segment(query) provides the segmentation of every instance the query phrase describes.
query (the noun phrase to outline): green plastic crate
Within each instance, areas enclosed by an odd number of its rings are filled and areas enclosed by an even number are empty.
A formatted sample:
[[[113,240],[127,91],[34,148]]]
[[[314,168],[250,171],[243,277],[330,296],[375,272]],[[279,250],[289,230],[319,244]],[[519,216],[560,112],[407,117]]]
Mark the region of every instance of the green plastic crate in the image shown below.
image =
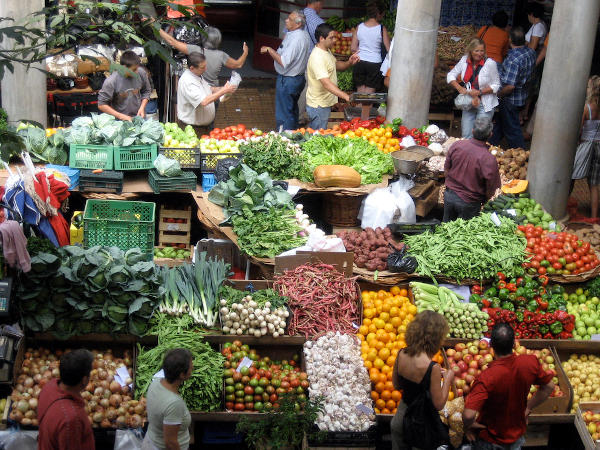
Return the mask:
[[[178,161],[182,169],[201,169],[201,155],[200,148],[182,148],[160,147],[158,151],[166,157],[170,159],[174,159]]]
[[[69,166],[73,168],[86,169],[94,170],[95,169],[102,169],[109,170],[113,168],[113,146],[107,145],[77,144],[70,144]]]
[[[156,143],[151,145],[136,145],[124,147],[114,146],[114,164],[115,170],[147,170],[153,168],[153,163],[157,156],[157,147]]]
[[[151,169],[149,173],[148,181],[155,194],[162,192],[177,191],[196,191],[197,177],[195,173],[188,171],[183,171],[182,176],[170,177],[165,177],[160,175],[156,169]]]
[[[155,204],[151,202],[139,202],[89,199],[86,203],[83,220],[84,224],[84,247],[89,248],[97,245],[118,247],[124,251],[138,247],[151,259],[153,255],[155,224]]]

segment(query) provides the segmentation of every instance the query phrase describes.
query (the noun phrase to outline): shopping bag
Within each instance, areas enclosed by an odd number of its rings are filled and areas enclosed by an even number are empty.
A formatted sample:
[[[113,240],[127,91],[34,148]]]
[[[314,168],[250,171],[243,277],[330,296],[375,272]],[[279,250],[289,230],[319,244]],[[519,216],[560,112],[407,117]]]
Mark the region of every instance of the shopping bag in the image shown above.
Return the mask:
[[[587,177],[590,170],[594,147],[594,141],[582,141],[579,145],[576,151],[573,168],[572,177],[573,180],[582,179]]]
[[[472,102],[473,98],[468,94],[467,93],[463,94],[459,94],[455,99],[454,102],[457,109],[462,110],[468,110],[472,108],[473,106]],[[465,86],[467,90],[471,89],[471,84],[467,82]]]

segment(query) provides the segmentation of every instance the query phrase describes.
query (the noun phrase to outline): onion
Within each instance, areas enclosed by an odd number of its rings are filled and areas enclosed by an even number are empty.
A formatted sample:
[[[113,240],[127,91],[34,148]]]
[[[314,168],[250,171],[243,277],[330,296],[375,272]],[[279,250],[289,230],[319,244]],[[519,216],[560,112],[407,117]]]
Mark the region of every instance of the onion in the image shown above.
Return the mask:
[[[60,372],[58,368],[54,368],[52,371],[52,377],[57,378],[61,377],[60,376]]]
[[[52,376],[52,372],[49,370],[45,370],[42,375],[44,379],[50,379]]]
[[[100,405],[105,408],[108,408],[110,405],[109,400],[106,398],[104,398],[100,400]]]
[[[108,375],[107,371],[104,369],[100,368],[99,370],[98,368],[98,378],[101,380],[106,380],[106,379]]]
[[[120,406],[122,402],[122,396],[118,394],[114,394],[110,396],[109,401],[110,405],[116,408]]]
[[[145,408],[143,405],[139,404],[135,406],[134,409],[135,414],[140,415],[144,414]]]
[[[32,410],[28,410],[24,415],[25,418],[31,419],[35,417],[36,416],[36,412]]]
[[[119,428],[125,428],[127,425],[127,420],[124,415],[120,415],[116,418],[115,423],[115,425]]]
[[[109,388],[110,383],[106,380],[102,380],[99,384],[99,386],[106,390],[110,389]]]
[[[33,387],[34,383],[34,379],[30,377],[27,377],[24,382],[23,385],[26,387],[24,388],[29,388]]]
[[[93,414],[92,418],[93,422],[98,423],[102,422],[104,419],[104,414],[101,412],[97,412]]]
[[[30,398],[28,404],[29,402],[29,405],[30,409],[35,410],[36,410],[38,405],[38,401],[37,398]]]
[[[38,420],[36,419],[38,418],[34,418],[32,419],[31,420],[31,425],[35,427],[37,427],[39,424]]]
[[[115,420],[117,416],[117,412],[116,409],[112,408],[109,408],[106,413],[106,416],[108,420],[113,421]]]
[[[120,406],[117,410],[117,415],[120,416],[125,416],[126,412],[127,412],[124,406]]]
[[[88,402],[88,406],[90,411],[94,411],[98,405],[97,401],[91,400]]]
[[[109,389],[111,393],[115,394],[120,393],[121,389],[121,385],[116,381],[112,381],[109,386]]]
[[[129,387],[126,385],[121,388],[121,392],[124,396],[125,395],[129,393]]]
[[[33,378],[33,379],[35,383],[39,383],[40,382],[42,378],[42,374],[38,373],[36,373]]]
[[[130,403],[132,401],[130,396],[128,395],[126,395],[122,397],[122,401],[125,403]]]
[[[30,418],[23,418],[20,422],[22,425],[27,426],[31,426],[32,424],[32,419]]]
[[[130,427],[135,428],[139,428],[142,426],[143,422],[143,421],[142,417],[138,414],[135,414],[131,416],[129,422]]]
[[[100,427],[104,428],[108,428],[112,427],[110,420],[109,420],[105,418],[105,420],[104,418],[100,424]]]
[[[14,419],[16,422],[20,422],[23,420],[24,416],[22,412],[18,410],[13,410],[14,415]]]
[[[94,391],[94,395],[99,396],[97,397],[102,397],[104,390],[102,387],[96,387],[96,389]]]
[[[23,393],[25,389],[23,385],[22,384],[18,384],[15,386],[15,390],[19,392],[19,393]]]
[[[29,402],[25,400],[20,400],[17,404],[17,409],[22,413],[24,413],[28,411],[29,409]]]
[[[85,389],[87,391],[91,393],[95,392],[94,391],[94,386],[91,382],[89,383],[88,383]]]

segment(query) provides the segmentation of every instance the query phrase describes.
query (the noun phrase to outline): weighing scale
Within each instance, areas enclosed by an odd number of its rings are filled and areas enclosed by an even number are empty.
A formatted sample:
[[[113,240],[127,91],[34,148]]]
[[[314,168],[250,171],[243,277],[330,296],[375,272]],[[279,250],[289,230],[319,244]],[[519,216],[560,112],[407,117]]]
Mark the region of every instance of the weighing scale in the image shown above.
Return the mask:
[[[369,120],[371,108],[372,103],[378,104],[383,103],[387,101],[387,93],[360,93],[356,92],[351,94],[350,98],[350,102],[362,103],[361,116],[361,120]]]

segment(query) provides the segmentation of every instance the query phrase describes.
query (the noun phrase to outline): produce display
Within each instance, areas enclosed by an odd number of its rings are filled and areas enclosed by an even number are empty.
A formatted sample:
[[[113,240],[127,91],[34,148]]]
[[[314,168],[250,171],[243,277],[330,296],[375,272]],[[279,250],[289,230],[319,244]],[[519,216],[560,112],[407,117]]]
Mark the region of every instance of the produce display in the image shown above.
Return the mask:
[[[59,338],[64,339],[77,334],[98,333],[128,333],[138,336],[145,335],[147,323],[159,301],[162,280],[153,262],[145,261],[146,256],[138,249],[131,249],[125,252],[116,247],[93,247],[85,250],[77,246],[64,246],[58,249],[58,256],[50,253],[39,253],[31,259],[31,271],[23,275],[17,287],[22,320],[26,329],[36,332],[50,331]]]
[[[530,151],[518,148],[503,150],[499,147],[491,147],[490,150],[497,158],[500,174],[509,179],[514,179],[525,180],[527,176],[527,170]]]
[[[361,355],[364,366],[368,369],[371,382],[371,397],[375,404],[375,413],[390,414],[394,413],[402,397],[402,393],[394,388],[392,382],[393,365],[398,351],[406,346],[405,337],[406,328],[413,319],[417,312],[417,308],[409,300],[407,290],[396,286],[387,291],[362,291],[363,321],[357,331],[357,335],[361,341]]]
[[[158,343],[156,347],[150,348],[142,347],[138,342],[138,352],[136,368],[136,380],[135,395],[138,399],[145,395],[154,377],[161,369],[165,353],[171,349],[182,348],[189,350],[193,357],[193,371],[191,377],[182,384],[179,392],[190,411],[213,411],[221,409],[222,383],[222,369],[225,359],[218,351],[212,349],[210,345],[205,342],[201,334],[195,331],[183,330],[173,333],[170,329],[165,329],[162,334],[158,334]]]
[[[572,293],[568,295],[567,306],[567,311],[571,314],[575,316],[575,323],[573,331],[573,339],[590,340],[592,336],[600,332],[600,311],[597,309],[600,302],[599,296],[600,292],[599,285],[600,279],[596,278],[587,285],[585,290],[582,288],[578,288]]]
[[[447,27],[440,27],[437,36],[437,48],[438,58],[441,60],[447,60],[453,63],[457,63],[464,54],[465,48],[468,42],[476,35],[477,29],[473,26],[449,26]]]
[[[485,213],[467,221],[460,219],[437,226],[434,232],[427,232],[412,236],[405,237],[404,242],[408,247],[408,253],[417,259],[418,267],[418,274],[432,278],[440,274],[459,281],[468,278],[479,280],[492,278],[499,270],[509,276],[513,276],[522,272],[521,265],[525,259],[526,239],[516,234],[517,226],[512,220],[499,216],[500,226],[496,226],[492,221],[489,214]]]
[[[461,302],[464,298],[445,287],[416,282],[411,282],[410,285],[413,290],[415,298],[415,302],[419,312],[426,310],[432,310],[444,315],[450,328],[450,336],[452,337],[472,339],[482,337],[488,330],[488,321],[489,317],[487,312],[479,310],[475,304]]]
[[[161,247],[154,247],[153,253],[155,258],[181,259],[186,259],[191,257],[191,251],[183,248],[167,247],[159,248]]]
[[[207,258],[206,252],[196,252],[195,264],[184,264],[176,267],[163,269],[164,291],[158,311],[168,314],[178,316],[185,314],[191,316],[196,324],[208,327],[213,327],[217,321],[219,308],[219,302],[218,293],[223,282],[229,274],[230,265],[216,257]]]
[[[446,357],[451,370],[455,373],[455,382],[458,397],[468,394],[476,377],[483,371],[487,369],[489,364],[494,360],[493,352],[488,341],[483,339],[464,343],[458,343],[452,348],[446,349]],[[544,371],[553,376],[552,382],[556,385],[550,397],[561,397],[565,395],[561,390],[558,381],[555,360],[550,350],[546,348],[539,350],[530,350],[521,345],[517,341],[515,347],[514,353],[520,355],[535,355],[538,359]],[[532,386],[529,395],[529,399],[537,389],[537,386]]]
[[[316,135],[301,146],[308,161],[308,171],[305,175],[303,181],[314,181],[313,172],[316,167],[322,165],[342,165],[351,167],[361,174],[361,184],[372,184],[381,183],[383,175],[394,173],[394,165],[391,156],[382,152],[375,146],[362,139],[341,139],[334,137]]]
[[[330,332],[315,341],[307,341],[304,345],[304,353],[308,378],[310,396],[322,396],[324,400],[324,411],[315,423],[322,431],[365,431],[375,424],[374,415],[364,413],[371,410],[370,381],[368,372],[362,364],[360,348],[360,341],[351,335]],[[358,404],[364,406],[362,411],[357,408]]]
[[[520,226],[519,230],[527,239],[526,251],[531,260],[522,264],[530,273],[544,275],[563,275],[578,274],[590,271],[600,265],[600,261],[589,243],[581,240],[574,234],[563,232],[547,232],[539,226],[535,227],[530,224],[524,227]]]
[[[387,268],[388,260],[388,256],[396,250],[402,250],[405,244],[397,243],[392,237],[391,229],[387,228],[382,229],[377,227],[374,231],[372,228],[366,228],[362,232],[350,231],[341,231],[336,234],[341,238],[347,251],[354,252],[354,261],[357,267],[364,268],[373,271],[377,270],[382,271]]]
[[[209,135],[202,135],[201,138],[203,139],[232,140],[238,140],[247,139],[253,136],[260,136],[263,134],[261,130],[255,129],[247,129],[244,124],[238,124],[236,125],[229,126],[222,129],[216,128],[210,131]]]
[[[94,360],[89,382],[81,395],[86,404],[86,411],[93,427],[110,428],[140,428],[146,420],[146,400],[142,397],[137,400],[132,399],[133,365],[131,352],[125,350],[122,357],[115,356],[111,349],[103,351],[93,350]],[[43,348],[27,348],[11,397],[13,405],[9,418],[23,426],[38,426],[37,409],[39,396],[42,389],[49,381],[59,378],[59,363],[63,350],[52,351]]]
[[[287,308],[287,299],[281,296],[271,289],[259,290],[252,293],[235,289],[224,285],[219,292],[220,299],[220,315],[223,333],[234,335],[248,334],[257,337],[268,335],[276,337],[285,335],[286,322],[289,316],[289,312]]]
[[[355,278],[347,278],[332,266],[325,264],[304,264],[292,270],[285,271],[283,274],[275,275],[273,287],[276,292],[283,296],[288,298],[288,303],[292,316],[288,326],[288,335],[303,335],[307,338],[313,338],[330,331],[338,331],[348,333],[353,333],[356,325],[360,322],[359,290]]]
[[[394,136],[393,132],[390,128],[380,127],[369,128],[364,126],[364,122],[357,128],[355,128],[351,121],[349,126],[345,126],[343,121],[341,127],[343,137],[354,138],[360,137],[367,141],[372,145],[375,145],[381,151],[385,153],[390,153],[400,149],[400,138]]]
[[[273,360],[267,356],[260,356],[257,351],[239,341],[225,342],[221,351],[224,361],[222,376],[225,386],[225,408],[230,411],[252,411],[261,412],[279,408],[279,402],[284,395],[294,395],[299,411],[307,398],[307,393],[310,386],[307,373],[301,371],[299,364],[299,354],[290,355],[290,360]],[[245,365],[245,361],[249,361],[249,365]]]
[[[495,212],[499,215],[512,219],[519,225],[524,225],[531,224],[534,226],[541,226],[543,230],[560,231],[560,225],[556,223],[552,216],[543,210],[542,206],[533,199],[529,198],[529,194],[523,193],[518,195],[512,194],[503,194],[490,201],[484,205],[483,212]],[[523,232],[526,231],[521,227],[518,231]]]
[[[600,247],[600,225],[596,224],[588,224],[584,227],[572,229],[570,227],[565,231],[571,232],[578,236],[582,240],[589,243],[595,249]]]
[[[274,179],[282,180],[294,178],[305,178],[302,172],[306,170],[306,165],[304,156],[299,145],[282,136],[275,132],[271,132],[259,136],[250,138],[240,145],[239,148],[244,157],[244,164],[259,173],[267,173]]]
[[[568,361],[562,361],[562,366],[568,378],[573,390],[573,401],[571,413],[575,412],[580,402],[600,401],[600,375],[600,357],[592,354],[570,354]]]
[[[199,140],[192,125],[187,125],[183,130],[175,123],[167,123],[169,122],[163,124],[164,134],[164,139],[162,143],[162,147],[179,148],[194,148],[199,146]],[[172,158],[172,156],[166,155],[167,157]]]
[[[590,435],[596,444],[597,444],[600,439],[600,414],[591,410],[587,410],[582,413],[582,416],[588,431],[589,431]]]
[[[20,122],[17,127],[17,134],[21,137],[26,148],[32,158],[41,162],[45,162],[53,164],[62,165],[66,163],[68,159],[68,152],[65,146],[65,141],[66,135],[63,129],[58,130],[54,133],[49,134],[43,129],[29,123]]]

